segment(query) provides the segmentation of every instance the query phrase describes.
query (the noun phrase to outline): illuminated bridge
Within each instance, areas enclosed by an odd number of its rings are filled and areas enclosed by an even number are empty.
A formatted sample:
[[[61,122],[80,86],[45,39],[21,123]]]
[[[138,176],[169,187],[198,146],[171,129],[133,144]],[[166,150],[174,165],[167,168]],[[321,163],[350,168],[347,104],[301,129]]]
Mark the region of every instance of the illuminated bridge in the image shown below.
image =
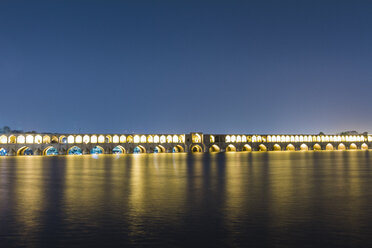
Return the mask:
[[[70,155],[93,154],[114,154],[137,153],[167,153],[190,152],[194,153],[209,152],[240,152],[263,151],[308,151],[312,150],[316,151],[325,150],[368,150],[372,145],[372,135],[249,135],[243,134],[231,135],[194,133],[186,134],[131,134],[127,135],[121,134],[45,134],[25,133],[23,134],[5,134],[0,136],[0,156],[15,155],[19,156],[26,155]]]

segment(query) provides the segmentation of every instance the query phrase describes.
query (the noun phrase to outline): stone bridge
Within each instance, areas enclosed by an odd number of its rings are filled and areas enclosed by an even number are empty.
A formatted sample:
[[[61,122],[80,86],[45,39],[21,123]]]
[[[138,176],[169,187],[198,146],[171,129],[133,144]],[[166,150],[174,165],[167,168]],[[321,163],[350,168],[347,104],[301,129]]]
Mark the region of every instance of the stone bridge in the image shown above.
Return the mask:
[[[194,153],[207,152],[239,152],[262,151],[308,151],[312,150],[316,151],[325,150],[368,150],[372,145],[372,135],[271,135],[239,134],[235,135],[221,134],[205,134],[198,132],[186,134],[60,134],[40,133],[4,134],[0,136],[0,156],[15,155],[70,155],[93,154],[114,154],[137,153],[167,153],[190,152]]]

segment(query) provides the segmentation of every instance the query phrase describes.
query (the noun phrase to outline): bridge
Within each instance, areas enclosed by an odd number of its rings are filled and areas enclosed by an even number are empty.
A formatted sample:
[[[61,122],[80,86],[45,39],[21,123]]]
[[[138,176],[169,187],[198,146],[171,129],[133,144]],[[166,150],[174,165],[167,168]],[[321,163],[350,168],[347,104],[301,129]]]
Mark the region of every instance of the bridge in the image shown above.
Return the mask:
[[[0,136],[0,156],[48,155],[71,155],[94,154],[171,153],[187,152],[196,153],[209,152],[213,153],[222,152],[283,151],[289,151],[354,150],[368,150],[372,145],[372,135],[285,135],[231,134],[204,134],[200,132],[185,134],[60,134],[40,133],[4,134]]]

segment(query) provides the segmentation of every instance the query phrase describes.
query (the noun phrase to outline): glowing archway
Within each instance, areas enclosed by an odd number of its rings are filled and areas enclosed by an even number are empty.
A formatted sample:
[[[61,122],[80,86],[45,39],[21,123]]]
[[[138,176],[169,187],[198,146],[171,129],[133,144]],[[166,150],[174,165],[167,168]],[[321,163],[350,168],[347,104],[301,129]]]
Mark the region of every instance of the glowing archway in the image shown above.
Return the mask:
[[[322,150],[321,149],[321,146],[319,144],[315,144],[313,147],[313,150],[318,151]]]
[[[356,150],[357,149],[357,145],[353,143],[351,144],[350,145],[350,150]]]
[[[244,144],[242,151],[248,151],[248,152],[252,151],[252,149],[250,145],[246,144],[245,146]]]
[[[6,144],[8,139],[5,135],[1,135],[3,136],[0,136],[0,144]]]
[[[0,156],[7,156],[8,154],[7,150],[4,148],[0,148]]]
[[[49,156],[53,155],[57,155],[59,154],[57,149],[56,148],[52,146],[49,146],[43,150],[43,155]]]
[[[59,143],[67,144],[65,143],[67,143],[67,139],[66,136],[60,136],[59,139]]]
[[[263,144],[260,144],[259,147],[259,151],[267,151],[267,147]]]
[[[303,144],[300,146],[300,150],[303,151],[308,151],[308,146],[306,144]]]
[[[332,144],[328,143],[326,146],[326,150],[330,151],[334,150],[334,148]]]
[[[142,146],[140,145],[136,147],[135,147],[133,151],[134,154],[145,153],[146,153],[146,149]]]
[[[25,146],[21,148],[17,151],[17,155],[20,156],[24,156],[22,155],[26,156],[29,155],[33,155],[33,152],[29,147]]]
[[[164,153],[165,152],[165,148],[161,145],[159,145],[154,148],[154,153]]]
[[[287,151],[295,151],[296,150],[294,146],[295,145],[289,144],[288,144],[286,148]]]
[[[67,154],[70,155],[82,155],[82,151],[81,148],[78,147],[78,146],[74,146],[72,147],[67,150]]]
[[[364,143],[361,145],[361,149],[364,150],[368,150],[368,145],[365,143]]]
[[[104,153],[104,149],[100,146],[95,146],[90,150],[90,154],[102,154]]]
[[[184,148],[180,145],[176,145],[178,146],[173,147],[172,151],[173,153],[177,153],[184,152]]]
[[[230,146],[229,144],[226,148],[226,152],[235,152],[236,151],[236,147],[235,146],[230,144]]]
[[[338,150],[346,150],[346,146],[342,143],[341,142],[338,146]]]
[[[16,142],[16,137],[14,135],[10,135],[12,136],[9,136],[8,143],[13,144],[17,143]]]
[[[113,154],[125,154],[126,152],[124,148],[125,147],[123,147],[119,145],[119,146],[114,147],[112,151]]]
[[[195,145],[191,147],[191,152],[194,153],[199,153],[203,151],[201,147],[202,146],[196,145]]]
[[[274,144],[273,149],[273,151],[281,151],[281,148],[279,144]]]
[[[214,153],[220,152],[220,150],[219,146],[215,145],[213,145],[209,148],[209,152]]]
[[[43,143],[46,144],[50,144],[51,142],[51,137],[47,135],[46,134],[43,138]]]

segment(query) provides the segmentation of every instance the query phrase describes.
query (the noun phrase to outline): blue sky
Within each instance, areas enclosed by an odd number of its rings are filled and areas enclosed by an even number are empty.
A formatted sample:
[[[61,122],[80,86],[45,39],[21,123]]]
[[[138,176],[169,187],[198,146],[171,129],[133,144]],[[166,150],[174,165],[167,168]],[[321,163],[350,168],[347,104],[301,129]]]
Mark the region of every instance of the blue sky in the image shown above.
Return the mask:
[[[49,132],[146,133],[181,133],[195,131],[219,133],[317,133],[321,131],[331,133],[347,130],[372,131],[372,117],[370,107],[372,88],[372,28],[371,1],[5,1],[0,1],[0,72],[1,98],[0,125],[8,125],[14,128]]]

